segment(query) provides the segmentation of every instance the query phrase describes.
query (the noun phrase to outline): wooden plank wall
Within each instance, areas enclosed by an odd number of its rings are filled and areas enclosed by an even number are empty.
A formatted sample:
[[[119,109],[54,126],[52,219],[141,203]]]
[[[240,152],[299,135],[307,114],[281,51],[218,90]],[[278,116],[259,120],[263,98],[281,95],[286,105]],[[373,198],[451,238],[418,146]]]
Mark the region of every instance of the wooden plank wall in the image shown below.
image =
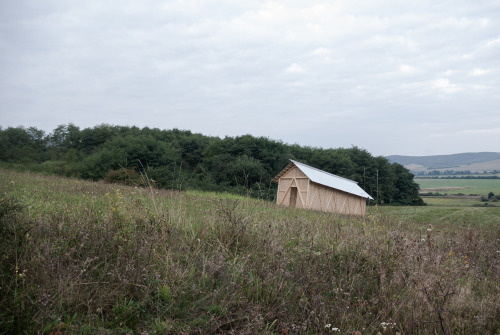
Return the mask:
[[[297,197],[296,208],[306,208],[308,190],[309,184],[309,179],[296,167],[294,167],[279,179],[277,199],[277,204],[279,205],[290,206],[290,191],[291,187],[297,187]]]
[[[353,195],[318,184],[311,183],[309,190],[309,196],[310,202],[307,204],[307,208],[329,212],[350,215],[357,215],[362,216],[365,214],[366,206],[366,201],[364,198]]]
[[[306,175],[301,172],[297,167],[294,167],[279,179],[277,198],[277,205],[290,206],[290,193],[291,187],[297,187],[297,196],[296,207],[323,211],[348,215],[355,215],[364,216],[366,209],[366,199],[348,193],[310,182]]]

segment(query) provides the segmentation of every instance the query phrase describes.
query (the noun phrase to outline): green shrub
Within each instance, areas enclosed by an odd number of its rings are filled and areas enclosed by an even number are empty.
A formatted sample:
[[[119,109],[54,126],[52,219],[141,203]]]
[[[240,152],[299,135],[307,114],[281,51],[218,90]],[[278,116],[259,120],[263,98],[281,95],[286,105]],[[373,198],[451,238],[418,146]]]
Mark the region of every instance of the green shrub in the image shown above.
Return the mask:
[[[5,216],[13,214],[20,211],[23,207],[18,199],[13,198],[6,196],[0,198],[0,220],[2,220]]]
[[[143,175],[137,172],[135,168],[123,168],[117,170],[109,171],[104,178],[104,182],[109,183],[117,183],[126,185],[137,186],[148,186],[147,181]]]

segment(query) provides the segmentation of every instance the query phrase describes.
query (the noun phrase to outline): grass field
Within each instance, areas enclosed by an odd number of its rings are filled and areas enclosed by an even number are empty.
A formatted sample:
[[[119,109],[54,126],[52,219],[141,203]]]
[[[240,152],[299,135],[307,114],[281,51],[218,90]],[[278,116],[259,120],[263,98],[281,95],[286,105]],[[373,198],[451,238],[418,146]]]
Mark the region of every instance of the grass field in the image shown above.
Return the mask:
[[[368,213],[375,211],[387,215],[390,220],[395,221],[404,226],[406,230],[413,230],[417,232],[425,232],[429,225],[430,225],[443,232],[450,233],[462,228],[487,231],[492,228],[496,229],[500,227],[500,207],[474,207],[452,206],[438,206],[408,207],[386,206],[377,210],[370,206]]]
[[[225,194],[182,192],[123,186],[0,170],[0,252],[2,256],[0,272],[0,334],[324,334],[328,333],[365,334],[498,334],[500,330],[500,224],[500,208],[437,207],[370,207],[365,218],[353,218],[305,210],[282,208],[268,202]]]
[[[454,206],[469,207],[482,206],[486,205],[477,198],[472,199],[468,198],[446,197],[423,197],[424,201],[427,205],[434,206],[448,206],[446,207]],[[491,207],[496,205],[494,204],[489,204],[489,203],[485,206],[489,206]]]
[[[433,206],[462,206],[466,207],[477,206],[483,206],[486,204],[480,200],[480,196],[486,197],[491,191],[496,195],[500,195],[500,179],[414,179],[420,186],[420,193],[439,193],[443,195],[463,194],[466,196],[460,197],[451,196],[449,197],[423,197],[426,204]],[[500,202],[490,202],[485,206],[500,206]],[[471,193],[473,195],[478,195],[474,198],[470,198]]]
[[[490,191],[496,194],[500,194],[500,179],[414,179],[420,186],[421,192],[425,192],[430,189],[436,190],[434,192],[453,194],[457,193],[470,194],[476,194],[482,196],[486,196]]]

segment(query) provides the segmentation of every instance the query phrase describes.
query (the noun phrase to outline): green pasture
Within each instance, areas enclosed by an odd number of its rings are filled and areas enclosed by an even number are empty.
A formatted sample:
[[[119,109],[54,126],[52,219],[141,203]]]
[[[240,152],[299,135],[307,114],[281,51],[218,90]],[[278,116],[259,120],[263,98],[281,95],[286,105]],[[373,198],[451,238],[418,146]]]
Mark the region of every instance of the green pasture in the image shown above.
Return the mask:
[[[486,197],[491,191],[496,195],[500,195],[500,179],[414,179],[419,184],[421,193],[438,193],[444,195],[450,195],[463,194],[463,197],[451,196],[442,197],[440,196],[423,196],[425,204],[432,206],[472,207],[477,206],[500,206],[500,202],[489,202],[486,204],[481,201],[480,197]],[[469,195],[474,195],[473,199]]]
[[[396,206],[368,207],[367,216],[377,213],[385,215],[394,223],[406,229],[411,229],[421,232],[425,232],[426,228],[430,225],[442,231],[453,232],[462,228],[471,228],[484,230],[486,231],[498,226],[500,222],[500,207],[491,207],[486,206],[480,207],[466,207],[463,205],[450,205],[446,206],[445,204],[437,206],[420,206],[402,207]]]
[[[420,185],[420,189],[436,188],[435,192],[440,193],[455,194],[460,193],[467,194],[476,194],[480,196],[487,196],[489,192],[493,192],[495,194],[500,194],[500,179],[414,179]],[[450,190],[438,190],[441,189],[446,189],[448,188],[455,188]]]
[[[0,169],[0,253],[2,260],[0,271],[0,334],[283,334],[324,334],[338,328],[345,334],[500,334],[498,244],[500,234],[500,207],[421,206],[370,206],[363,218],[278,206],[272,202],[224,193],[186,192],[94,182]]]
[[[468,198],[446,197],[422,197],[424,201],[427,205],[436,206],[449,206],[453,207],[460,206],[465,206],[469,207],[478,206],[483,206],[494,205],[492,204],[485,205],[485,203],[480,201],[480,199],[476,198]]]

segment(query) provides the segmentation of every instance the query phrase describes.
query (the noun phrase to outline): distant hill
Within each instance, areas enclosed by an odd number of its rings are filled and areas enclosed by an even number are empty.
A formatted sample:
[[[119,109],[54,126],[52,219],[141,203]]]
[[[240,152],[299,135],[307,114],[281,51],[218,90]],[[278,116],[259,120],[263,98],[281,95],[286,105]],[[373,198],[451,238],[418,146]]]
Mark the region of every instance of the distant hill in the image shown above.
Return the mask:
[[[478,172],[496,170],[500,170],[500,153],[492,152],[481,152],[477,153],[465,153],[446,155],[422,156],[412,156],[392,155],[387,157],[391,163],[398,163],[406,167],[413,172],[421,172],[433,170],[438,170],[442,171],[449,170],[461,171],[468,170],[472,172]]]

